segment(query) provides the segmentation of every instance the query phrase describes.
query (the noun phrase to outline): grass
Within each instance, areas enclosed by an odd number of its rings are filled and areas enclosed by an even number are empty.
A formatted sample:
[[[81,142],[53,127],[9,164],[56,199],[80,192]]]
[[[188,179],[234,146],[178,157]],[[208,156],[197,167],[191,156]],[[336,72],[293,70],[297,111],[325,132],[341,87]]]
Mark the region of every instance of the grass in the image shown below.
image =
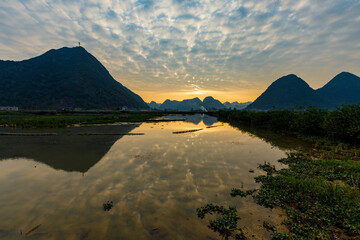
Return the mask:
[[[158,116],[162,113],[148,112],[90,112],[86,113],[70,112],[58,112],[51,111],[47,112],[18,112],[10,114],[0,114],[0,126],[5,127],[20,128],[58,128],[70,126],[78,124],[101,124],[121,122],[141,122],[148,121],[153,118]]]
[[[277,171],[271,175],[265,175],[257,177],[256,181],[262,184],[255,198],[257,203],[266,207],[273,207],[277,206],[285,208],[288,216],[285,221],[291,233],[290,239],[359,239],[360,231],[360,195],[358,181],[360,163],[355,161],[349,162],[312,160],[300,155],[291,155],[287,158],[280,161],[290,166],[288,168]],[[336,181],[341,179],[341,183]]]

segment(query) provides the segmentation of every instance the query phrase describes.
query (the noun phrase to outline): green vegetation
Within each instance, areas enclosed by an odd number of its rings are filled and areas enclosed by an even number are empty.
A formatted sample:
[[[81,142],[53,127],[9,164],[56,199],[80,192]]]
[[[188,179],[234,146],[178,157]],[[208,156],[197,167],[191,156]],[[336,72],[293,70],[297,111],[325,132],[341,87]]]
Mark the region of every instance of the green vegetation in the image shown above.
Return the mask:
[[[274,166],[267,162],[263,163],[265,164],[259,164],[259,168],[266,172],[268,174],[266,175],[271,175],[276,172],[275,166]]]
[[[112,209],[113,205],[113,201],[108,201],[105,203],[103,203],[103,210],[106,211],[110,211]]]
[[[36,111],[32,112],[20,112],[4,114],[0,114],[0,126],[4,127],[8,126],[14,128],[20,127],[25,128],[54,128],[65,127],[77,124],[100,124],[122,122],[139,122],[148,121],[151,119],[162,115],[161,113],[155,112],[83,112],[66,112],[44,111]]]
[[[284,240],[288,239],[289,235],[288,233],[279,233],[275,232],[273,233],[272,234],[272,239],[275,240]]]
[[[287,110],[283,110],[260,112],[248,111],[244,110],[240,111],[220,111],[219,116],[220,120],[243,125],[248,126],[271,129],[272,131],[293,133],[305,136],[312,136],[325,137],[334,141],[343,141],[353,143],[360,143],[360,105],[344,105],[334,110],[325,110],[313,107],[300,108],[296,111]]]
[[[242,197],[246,197],[255,193],[257,190],[255,189],[244,191],[240,189],[234,189],[236,188],[232,189],[230,195],[233,197],[239,196]]]
[[[277,230],[276,226],[266,221],[263,222],[263,227],[270,231],[276,232],[275,231]]]
[[[204,219],[207,214],[216,214],[216,220],[209,220],[209,228],[215,232],[217,232],[225,239],[233,238],[237,240],[246,239],[242,229],[237,226],[237,221],[241,218],[237,214],[236,208],[234,207],[224,208],[226,207],[210,204],[209,204],[197,209],[197,214],[199,218]]]
[[[300,154],[290,154],[288,158],[280,160],[283,164],[288,164],[289,168],[283,169],[275,172],[275,174],[256,177],[256,181],[262,184],[255,199],[258,204],[268,207],[273,207],[277,206],[285,208],[287,213],[288,217],[285,221],[291,233],[291,239],[339,239],[346,238],[351,239],[360,234],[360,191],[359,193],[360,162],[352,161],[334,161],[311,160]]]
[[[300,153],[290,153],[287,158],[278,160],[289,167],[279,170],[269,163],[260,164],[259,168],[265,171],[268,175],[262,175],[255,178],[256,182],[261,183],[261,187],[257,190],[251,190],[243,191],[239,189],[232,189],[231,196],[239,196],[244,197],[252,195],[257,204],[267,207],[280,207],[286,210],[287,216],[285,223],[291,233],[281,233],[276,231],[278,227],[264,220],[263,227],[272,232],[272,239],[359,239],[360,233],[360,162],[351,160],[346,161],[334,160],[313,160]],[[199,218],[204,218],[206,214],[216,213],[220,215],[215,221],[210,221],[209,228],[226,238],[236,236],[238,230],[242,234],[240,239],[246,239],[241,230],[237,225],[237,219],[241,219],[236,214],[236,209],[232,207],[226,208],[211,204],[209,204],[197,210]]]
[[[281,139],[290,135],[294,136],[289,143],[292,147],[297,149],[298,153],[290,153],[288,157],[278,161],[288,167],[278,170],[269,163],[259,164],[259,169],[265,171],[267,175],[262,175],[255,178],[256,182],[262,184],[256,192],[243,191],[239,189],[232,189],[231,196],[238,196],[245,197],[252,194],[257,204],[270,208],[277,207],[285,209],[287,214],[284,224],[288,227],[289,233],[277,231],[278,227],[268,222],[263,221],[263,227],[272,232],[271,239],[360,239],[360,160],[360,105],[347,105],[332,111],[323,110],[311,107],[294,111],[285,110],[262,112],[240,111],[220,111],[219,116],[221,121],[226,121],[242,130],[260,137],[274,145],[288,149]],[[305,143],[303,147],[297,146],[301,140]]]

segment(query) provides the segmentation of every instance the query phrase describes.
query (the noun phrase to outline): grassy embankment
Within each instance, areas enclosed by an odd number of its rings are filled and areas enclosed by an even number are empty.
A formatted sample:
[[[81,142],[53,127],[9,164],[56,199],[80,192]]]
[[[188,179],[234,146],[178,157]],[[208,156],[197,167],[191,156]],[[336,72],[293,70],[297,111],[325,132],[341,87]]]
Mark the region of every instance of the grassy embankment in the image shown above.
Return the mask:
[[[281,233],[276,231],[277,227],[264,221],[263,227],[268,230],[273,231],[272,239],[360,239],[360,164],[359,160],[360,124],[360,106],[356,105],[342,107],[333,111],[326,111],[309,107],[303,111],[279,111],[259,112],[237,111],[224,111],[219,113],[220,119],[240,128],[244,127],[250,132],[257,133],[248,129],[255,127],[272,130],[280,133],[293,134],[312,143],[313,149],[317,149],[315,156],[307,151],[300,153],[290,153],[287,158],[278,160],[289,167],[277,171],[270,163],[259,164],[259,168],[265,171],[267,175],[259,176],[254,179],[262,185],[257,191],[233,189],[230,195],[244,197],[252,195],[258,204],[267,207],[280,207],[286,210],[287,216],[284,222],[289,229],[289,233]],[[209,227],[213,230],[218,232],[225,238],[246,239],[237,223],[236,209],[230,207],[231,211],[219,211],[226,208],[209,204],[197,210],[201,219],[208,213],[216,213],[216,219],[210,222]],[[325,159],[318,159],[321,155]]]
[[[137,122],[152,121],[151,119],[164,115],[162,113],[156,112],[115,112],[117,111],[109,112],[97,111],[79,112],[67,112],[45,111],[21,111],[19,112],[0,112],[0,127],[10,127],[15,128],[19,127],[24,128],[57,128],[71,126],[77,124],[101,124],[121,122]]]

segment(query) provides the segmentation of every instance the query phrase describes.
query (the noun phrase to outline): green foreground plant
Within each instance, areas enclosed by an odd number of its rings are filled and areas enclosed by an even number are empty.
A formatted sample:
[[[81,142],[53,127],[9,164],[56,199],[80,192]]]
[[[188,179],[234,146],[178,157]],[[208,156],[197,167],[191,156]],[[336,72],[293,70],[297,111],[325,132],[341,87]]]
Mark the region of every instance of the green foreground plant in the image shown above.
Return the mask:
[[[246,239],[242,229],[237,226],[237,221],[241,218],[237,214],[236,208],[234,207],[225,208],[225,207],[212,204],[208,204],[204,206],[197,209],[197,214],[199,218],[204,219],[207,214],[216,214],[216,220],[209,220],[209,224],[208,227],[215,232],[217,232],[225,239],[233,238],[237,240]]]
[[[273,207],[278,206],[286,209],[288,217],[285,221],[291,233],[291,239],[340,239],[345,236],[349,239],[359,239],[355,237],[360,236],[360,197],[359,186],[360,162],[325,161],[308,159],[298,154],[297,155],[291,154],[288,158],[282,159],[281,162],[289,165],[289,168],[278,170],[275,174],[256,177],[256,181],[262,184],[255,198],[257,203],[266,207]]]

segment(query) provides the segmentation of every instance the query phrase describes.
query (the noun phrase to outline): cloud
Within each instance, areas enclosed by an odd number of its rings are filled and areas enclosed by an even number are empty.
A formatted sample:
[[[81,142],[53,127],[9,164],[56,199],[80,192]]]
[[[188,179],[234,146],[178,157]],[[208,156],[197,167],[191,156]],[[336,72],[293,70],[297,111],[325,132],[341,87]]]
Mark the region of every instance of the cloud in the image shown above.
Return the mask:
[[[187,0],[157,1],[143,0],[133,1],[94,0],[88,1],[56,0],[52,1],[34,0],[23,1],[17,0],[5,0],[0,2],[0,58],[20,60],[36,56],[49,49],[75,45],[79,41],[106,66],[115,78],[131,89],[137,91],[149,91],[155,85],[171,91],[178,89],[192,90],[194,84],[206,90],[231,89],[247,90],[265,89],[269,83],[284,74],[297,73],[314,87],[320,87],[337,73],[346,70],[360,75],[357,64],[360,60],[360,36],[359,23],[360,2],[352,0],[336,1],[337,0],[317,1],[302,0],[295,3],[289,0],[253,1],[215,0],[193,1]]]

